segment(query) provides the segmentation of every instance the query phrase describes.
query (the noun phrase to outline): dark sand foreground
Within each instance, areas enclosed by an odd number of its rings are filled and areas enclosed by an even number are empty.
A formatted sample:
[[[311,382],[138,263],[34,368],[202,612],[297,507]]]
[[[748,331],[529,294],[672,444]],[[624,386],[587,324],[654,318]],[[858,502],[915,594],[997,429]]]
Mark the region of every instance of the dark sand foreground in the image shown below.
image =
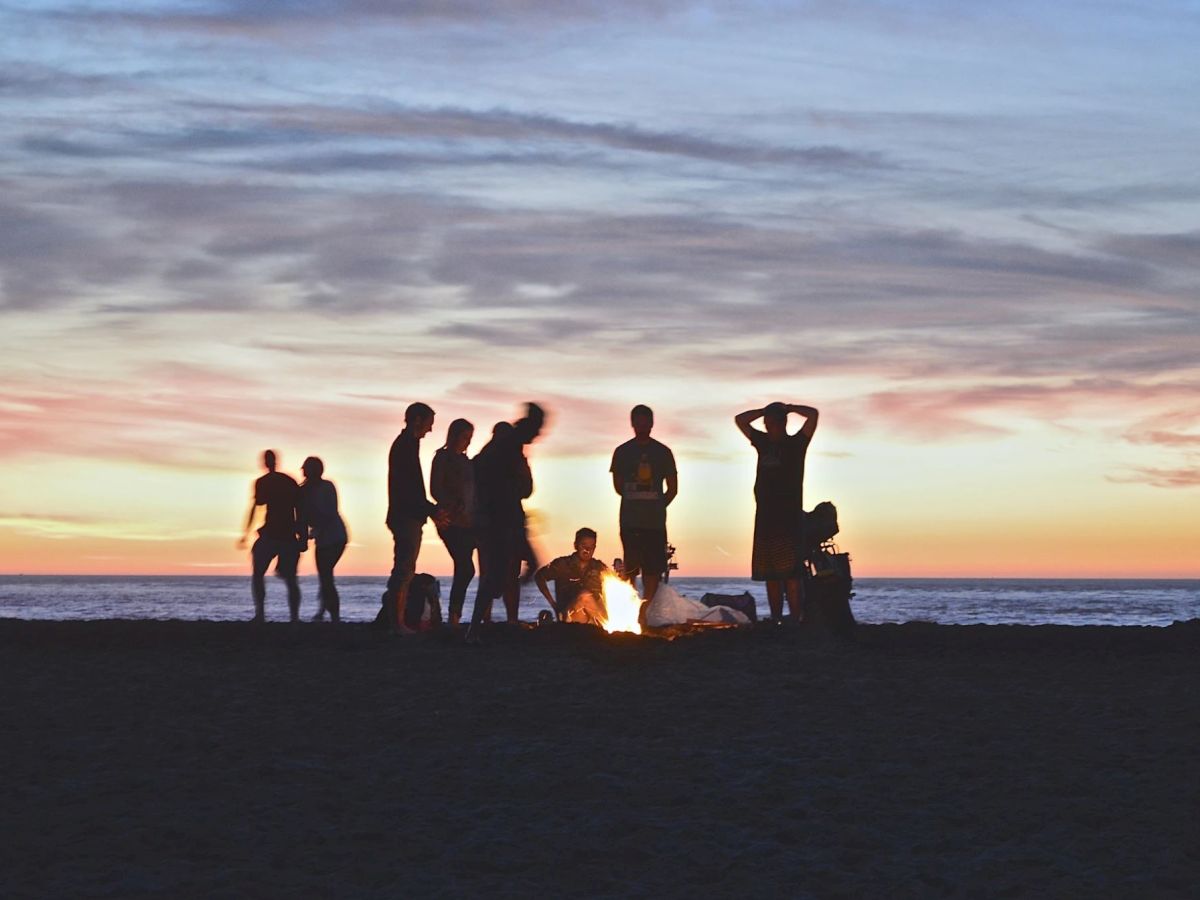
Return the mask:
[[[777,629],[702,634],[671,640],[605,636],[580,625],[493,635],[486,647],[470,648],[432,636],[391,640],[362,627],[132,622],[0,622],[3,803],[0,807],[0,897],[562,896],[1017,897],[1193,897],[1200,869],[1200,621],[1163,628],[863,626],[853,646]]]

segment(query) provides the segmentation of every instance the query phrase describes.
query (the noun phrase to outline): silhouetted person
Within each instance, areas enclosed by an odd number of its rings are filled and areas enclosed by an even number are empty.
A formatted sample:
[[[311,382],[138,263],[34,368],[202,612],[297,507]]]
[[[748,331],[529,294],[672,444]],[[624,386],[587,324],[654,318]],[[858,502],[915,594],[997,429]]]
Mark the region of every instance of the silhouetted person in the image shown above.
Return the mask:
[[[758,460],[755,487],[756,510],[752,554],[752,580],[765,581],[772,619],[781,620],[783,606],[781,594],[785,591],[789,611],[794,621],[802,620],[801,568],[803,560],[803,485],[806,453],[818,423],[818,412],[815,408],[774,402],[761,409],[750,410],[737,415],[734,422],[757,450]],[[804,422],[795,434],[787,434],[787,419],[790,412],[804,417]],[[766,432],[751,427],[751,423],[762,417]]]
[[[480,577],[468,640],[478,642],[482,624],[494,600],[504,596],[506,587],[518,576],[525,539],[524,535],[525,521],[522,500],[531,495],[533,487],[530,468],[524,453],[525,446],[537,438],[545,421],[544,411],[535,403],[527,403],[525,416],[510,427],[497,426],[490,441],[475,458],[476,519],[480,561]],[[507,607],[508,622],[517,622],[516,604]]]
[[[308,457],[301,467],[305,478],[300,490],[300,512],[301,532],[312,540],[315,550],[315,560],[319,582],[319,607],[312,621],[321,621],[327,611],[333,623],[340,622],[340,600],[334,579],[334,569],[344,552],[348,541],[348,533],[338,509],[338,497],[335,484],[323,478],[324,468],[322,460],[316,457]]]
[[[603,594],[603,577],[607,569],[603,562],[594,557],[598,537],[594,530],[584,527],[575,532],[574,553],[556,558],[536,571],[534,579],[539,589],[561,621],[601,624],[606,616]],[[550,592],[548,583],[552,579],[554,583],[554,594]]]
[[[620,534],[623,546],[625,578],[636,587],[636,576],[642,574],[645,601],[652,600],[667,566],[667,543],[666,510],[678,493],[678,477],[674,458],[670,449],[650,436],[654,422],[653,412],[646,405],[638,405],[631,410],[630,421],[635,437],[615,449],[610,467],[615,491],[621,496],[620,513]]]
[[[444,525],[448,518],[426,496],[425,482],[419,456],[419,442],[432,430],[435,414],[431,407],[418,401],[410,405],[405,412],[405,426],[390,448],[388,470],[388,492],[389,502],[386,523],[392,534],[394,547],[393,567],[382,599],[385,625],[394,633],[410,633],[402,617],[406,604],[408,587],[415,573],[424,523],[431,515],[439,526]]]
[[[298,621],[301,596],[297,576],[299,555],[307,546],[298,521],[299,486],[293,478],[276,470],[277,458],[273,449],[263,452],[262,461],[268,472],[256,480],[243,534],[238,543],[239,547],[245,547],[247,537],[254,523],[257,507],[265,506],[265,520],[251,549],[252,569],[252,594],[255,606],[254,623],[265,622],[265,574],[273,559],[277,560],[276,575],[286,581],[291,622]]]
[[[473,560],[476,544],[474,533],[474,510],[475,504],[474,467],[466,454],[474,433],[474,427],[469,421],[460,418],[453,421],[449,427],[445,444],[435,454],[431,468],[430,491],[438,506],[446,511],[448,522],[437,530],[453,562],[453,579],[449,598],[448,623],[453,627],[460,622],[468,587],[476,572]]]

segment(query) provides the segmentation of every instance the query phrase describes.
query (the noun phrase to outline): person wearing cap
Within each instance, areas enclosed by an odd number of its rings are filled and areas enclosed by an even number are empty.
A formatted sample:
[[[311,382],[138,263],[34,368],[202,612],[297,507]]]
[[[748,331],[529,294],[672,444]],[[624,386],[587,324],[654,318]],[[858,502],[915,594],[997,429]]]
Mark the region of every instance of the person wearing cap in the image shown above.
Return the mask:
[[[782,619],[784,593],[792,620],[799,623],[803,617],[800,575],[803,558],[803,484],[806,455],[818,422],[818,411],[813,407],[772,402],[763,408],[745,411],[735,416],[735,424],[750,441],[758,455],[757,474],[754,488],[756,508],[752,556],[752,580],[766,582],[771,617],[777,622]],[[804,420],[798,431],[792,434],[787,432],[787,420],[790,414],[800,415]],[[766,431],[751,426],[760,417]]]

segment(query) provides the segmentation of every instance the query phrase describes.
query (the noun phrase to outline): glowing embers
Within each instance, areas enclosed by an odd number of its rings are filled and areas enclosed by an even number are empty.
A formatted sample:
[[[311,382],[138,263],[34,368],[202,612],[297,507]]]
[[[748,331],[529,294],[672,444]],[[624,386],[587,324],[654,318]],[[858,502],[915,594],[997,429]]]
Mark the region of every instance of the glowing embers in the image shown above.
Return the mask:
[[[606,617],[601,624],[607,633],[621,632],[642,633],[642,628],[638,621],[642,602],[635,589],[627,582],[613,575],[605,575],[603,579],[603,597]]]

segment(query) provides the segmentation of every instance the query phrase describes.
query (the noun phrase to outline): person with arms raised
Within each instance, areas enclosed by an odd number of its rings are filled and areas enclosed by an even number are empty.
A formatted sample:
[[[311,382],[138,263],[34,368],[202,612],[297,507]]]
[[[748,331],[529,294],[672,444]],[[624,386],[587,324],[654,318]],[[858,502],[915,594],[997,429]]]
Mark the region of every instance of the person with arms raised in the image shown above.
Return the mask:
[[[803,561],[803,486],[806,455],[818,422],[818,411],[813,407],[772,402],[763,408],[746,411],[735,416],[735,423],[757,451],[758,461],[754,491],[756,506],[752,556],[752,579],[766,582],[771,617],[776,621],[782,620],[783,596],[785,592],[789,611],[794,622],[802,621],[801,569]],[[789,435],[786,427],[789,414],[800,415],[805,420],[797,432]],[[766,431],[753,428],[751,423],[761,417]]]

